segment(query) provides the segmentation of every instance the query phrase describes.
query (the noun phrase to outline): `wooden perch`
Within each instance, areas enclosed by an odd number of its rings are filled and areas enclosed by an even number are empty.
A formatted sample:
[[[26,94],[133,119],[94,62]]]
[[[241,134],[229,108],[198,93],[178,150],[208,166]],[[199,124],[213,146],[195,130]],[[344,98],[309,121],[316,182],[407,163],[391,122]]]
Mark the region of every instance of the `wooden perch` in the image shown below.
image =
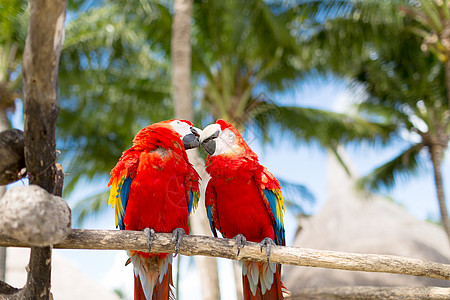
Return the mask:
[[[288,298],[290,300],[334,299],[412,299],[450,299],[450,288],[432,287],[383,287],[363,286],[359,287],[353,286],[348,286],[344,287],[320,288],[305,288]]]
[[[410,258],[391,255],[363,254],[280,246],[273,246],[270,261],[275,263],[356,271],[392,273],[426,277],[438,279],[450,280],[450,265]],[[148,250],[145,233],[137,231],[102,230],[93,230],[73,229],[66,240],[61,243],[54,245],[54,248],[81,249],[109,249],[116,250],[120,249],[146,251]],[[191,256],[200,255],[240,260],[267,261],[265,250],[261,252],[259,244],[250,242],[241,251],[240,256],[236,257],[237,251],[236,242],[232,239],[223,239],[211,237],[190,235],[184,238],[180,249],[180,254]],[[152,252],[162,252],[173,253],[172,234],[157,233],[152,243]],[[0,246],[28,247],[27,245],[0,233]]]

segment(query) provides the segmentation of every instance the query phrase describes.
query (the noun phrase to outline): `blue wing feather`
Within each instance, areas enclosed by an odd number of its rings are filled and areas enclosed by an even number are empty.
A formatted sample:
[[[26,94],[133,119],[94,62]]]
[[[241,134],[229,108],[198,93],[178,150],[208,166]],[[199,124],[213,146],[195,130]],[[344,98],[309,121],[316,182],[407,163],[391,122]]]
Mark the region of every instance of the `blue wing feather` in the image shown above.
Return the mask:
[[[201,194],[197,191],[193,191],[192,189],[190,190],[189,191],[189,196],[188,209],[189,215],[193,212],[194,212],[197,207],[198,207],[198,203],[200,195]]]
[[[189,214],[191,213],[193,204],[193,193],[191,189],[189,192],[189,197],[190,201],[188,203],[188,210]]]
[[[266,189],[263,190],[265,196],[267,200],[271,211],[274,217],[275,222],[274,227],[277,241],[276,241],[278,245],[285,245],[285,232],[283,219],[282,212],[282,207],[280,207],[280,202],[282,199],[281,193],[274,193],[272,190]]]
[[[124,180],[120,189],[120,198],[122,205],[123,210],[123,214],[118,215],[118,225],[120,230],[124,230],[125,229],[124,224],[124,219],[126,208],[127,205],[129,192],[132,180],[132,179],[133,178],[129,177],[128,178]]]
[[[207,213],[211,230],[214,236],[217,237],[217,234],[212,214],[212,207],[210,204],[207,208]]]

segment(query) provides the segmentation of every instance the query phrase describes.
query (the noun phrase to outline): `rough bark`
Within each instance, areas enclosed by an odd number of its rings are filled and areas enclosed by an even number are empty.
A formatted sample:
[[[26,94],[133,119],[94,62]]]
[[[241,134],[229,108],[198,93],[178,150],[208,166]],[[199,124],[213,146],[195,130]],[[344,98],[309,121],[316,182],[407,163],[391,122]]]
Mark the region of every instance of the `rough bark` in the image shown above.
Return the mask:
[[[448,238],[449,243],[450,241],[450,221],[447,207],[443,181],[441,168],[444,150],[444,147],[438,144],[430,146],[430,151],[433,168],[436,190],[440,211],[441,217],[441,221]]]
[[[16,186],[6,192],[0,204],[0,229],[5,233],[17,239],[34,246],[48,246],[63,241],[71,231],[71,212],[69,207],[65,200],[60,197],[49,194],[47,191],[36,185],[30,185],[26,186]]]
[[[55,131],[58,108],[57,102],[58,68],[64,35],[64,28],[66,4],[65,0],[30,0],[30,19],[23,57],[23,72],[25,96],[24,113],[25,135],[25,161],[30,184],[36,184],[53,194],[56,186],[55,145]],[[24,288],[21,292],[23,299],[50,299],[51,261],[51,247],[32,247],[31,251],[27,282]]]
[[[2,294],[8,295],[16,293],[20,291],[20,289],[15,288],[6,283],[2,281],[0,281],[0,299],[4,299],[1,297],[3,296]]]
[[[57,97],[58,77],[58,67],[64,33],[65,7],[65,0],[50,1],[44,0],[35,0],[30,2],[30,9],[31,13],[28,33],[23,56],[23,73],[25,88],[24,122],[25,126],[25,160],[30,183],[39,185],[50,193],[54,193],[56,168],[55,137],[56,120],[58,111]]]
[[[14,107],[14,102],[18,95],[11,89],[9,88],[8,84],[0,79],[0,110],[4,111],[8,108]]]
[[[6,252],[7,252],[6,248],[2,247],[0,247],[0,282],[5,281],[6,273]],[[0,109],[0,135],[1,135],[3,131],[7,130],[10,126],[9,121],[7,118],[5,109]],[[5,171],[2,166],[0,166],[0,200],[1,202],[3,196],[6,191],[6,187],[4,186],[3,185],[2,181],[3,175]],[[1,165],[2,164],[3,160],[2,155],[3,151],[1,148],[3,148],[2,143],[0,140],[0,164]]]
[[[321,250],[273,245],[270,260],[274,263],[355,271],[390,273],[425,277],[446,280],[450,280],[450,265],[417,259],[391,255],[366,254]],[[73,229],[68,238],[61,243],[55,244],[53,248],[78,249],[131,250],[148,251],[147,239],[145,233],[141,231],[97,230]],[[184,237],[179,253],[188,256],[200,255],[214,257],[221,257],[234,260],[249,260],[261,262],[267,262],[266,250],[261,251],[259,243],[249,242],[241,251],[237,258],[237,248],[235,240],[193,235]],[[165,233],[157,233],[152,243],[152,252],[159,253],[175,253],[171,234]],[[4,234],[0,234],[0,246],[27,247],[28,245]]]
[[[173,96],[174,100],[175,114],[175,118],[193,121],[194,117],[191,88],[191,22],[193,6],[193,0],[174,0],[174,15],[172,27],[171,47]],[[194,258],[200,273],[202,280],[202,295],[205,300],[212,299],[210,300],[220,299],[220,291],[217,262],[216,259],[201,256]],[[196,213],[190,217],[191,231],[196,234],[208,234],[210,231],[206,216],[204,205],[203,207],[204,199],[200,199],[200,203],[202,203]],[[200,158],[196,150],[190,150],[188,153],[190,161],[203,178],[206,173],[204,170],[204,163]],[[203,198],[206,183],[203,179],[200,187],[203,190],[201,195]]]
[[[21,170],[25,168],[24,149],[24,135],[22,131],[17,129],[10,129],[6,130],[0,131],[0,185],[6,185],[22,178],[24,175]]]
[[[11,126],[6,114],[6,109],[3,108],[2,110],[0,107],[0,132],[11,128]]]
[[[5,281],[6,275],[6,262],[7,248],[5,247],[0,247],[0,282],[3,281]]]
[[[318,288],[311,288],[302,290],[288,298],[291,300],[327,299],[404,299],[450,299],[450,288],[430,287],[373,287],[367,286],[355,287],[351,286],[351,287]]]

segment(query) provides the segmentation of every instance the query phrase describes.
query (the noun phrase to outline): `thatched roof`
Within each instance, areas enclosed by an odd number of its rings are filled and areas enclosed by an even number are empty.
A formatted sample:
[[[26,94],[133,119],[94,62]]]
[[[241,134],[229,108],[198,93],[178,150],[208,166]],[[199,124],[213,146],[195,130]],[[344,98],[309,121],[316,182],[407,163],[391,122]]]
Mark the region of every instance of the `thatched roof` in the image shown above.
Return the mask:
[[[116,300],[120,300],[118,296],[114,293],[105,289],[82,273],[77,268],[71,264],[64,258],[53,250],[52,259],[52,268],[51,291],[55,299],[60,300],[96,300],[101,299]],[[27,275],[24,267],[28,264],[30,248],[7,248],[6,282],[14,287],[21,288],[25,284]]]
[[[355,181],[354,176],[349,176],[336,159],[331,153],[328,160],[328,199],[322,210],[316,215],[302,223],[302,230],[297,234],[293,246],[309,248],[363,253],[386,254],[398,255],[450,264],[450,245],[442,228],[434,224],[416,219],[409,214],[405,209],[390,201],[376,196],[363,195],[355,191],[354,186]],[[419,277],[378,273],[356,272],[316,268],[285,266],[284,283],[293,292],[302,288],[366,285],[377,286],[450,286],[450,282]],[[342,154],[348,166],[350,164],[344,153]],[[351,174],[356,174],[353,170],[349,170]]]

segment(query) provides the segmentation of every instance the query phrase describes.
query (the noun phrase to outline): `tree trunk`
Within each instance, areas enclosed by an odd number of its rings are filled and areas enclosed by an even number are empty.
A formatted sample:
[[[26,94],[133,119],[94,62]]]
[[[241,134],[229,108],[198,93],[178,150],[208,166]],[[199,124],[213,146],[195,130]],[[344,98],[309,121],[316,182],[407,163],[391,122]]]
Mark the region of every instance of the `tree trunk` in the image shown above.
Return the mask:
[[[0,247],[0,281],[5,281],[6,273],[6,252],[7,252],[5,247]],[[0,110],[0,132],[6,130],[10,128],[10,125],[6,115],[6,111],[1,109]],[[6,187],[4,186],[0,186],[0,201],[6,191]]]
[[[36,184],[53,194],[56,187],[56,169],[55,132],[58,109],[57,99],[58,85],[58,69],[64,34],[64,28],[66,5],[65,0],[31,0],[30,5],[30,19],[23,57],[23,72],[25,96],[24,110],[25,130],[25,161],[30,184]],[[52,298],[50,291],[52,247],[31,247],[30,261],[28,267],[27,283],[23,290],[23,299],[38,299],[47,300]]]
[[[434,174],[435,184],[440,211],[441,217],[441,221],[450,243],[450,222],[447,209],[445,193],[444,188],[441,168],[444,151],[444,147],[439,144],[435,144],[430,146],[430,150],[431,158],[433,166]]]
[[[3,247],[0,247],[0,281],[5,281],[6,279],[6,262],[7,248]],[[5,186],[0,186],[0,202],[6,190]]]
[[[174,5],[175,14],[173,20],[172,31],[171,50],[173,74],[172,80],[175,111],[175,117],[181,119],[185,119],[193,121],[194,117],[193,106],[191,92],[191,46],[190,42],[191,22],[193,6],[193,0],[175,0]],[[198,256],[195,261],[200,273],[201,278],[202,294],[204,300],[210,300],[220,299],[220,292],[217,262],[215,258],[202,257]],[[188,155],[190,160],[203,179],[200,186],[201,192],[200,206],[190,218],[191,229],[192,233],[210,235],[210,231],[204,206],[204,192],[206,185],[206,173],[204,169],[204,163],[200,158],[197,150],[189,150]]]
[[[244,300],[243,296],[243,292],[242,273],[242,269],[236,261],[234,261],[232,262],[233,266],[233,273],[235,282],[236,292],[236,299],[239,300]]]
[[[196,211],[190,218],[190,222],[193,234],[195,234],[211,236],[211,231],[206,213],[206,209],[204,205],[205,201],[205,192],[207,183],[210,178],[204,168],[204,161],[200,158],[197,150],[188,150],[188,156],[190,161],[195,167],[202,179],[200,186],[200,194],[199,205]],[[220,299],[220,288],[217,260],[213,258],[201,256],[196,256],[195,261],[200,273],[202,289],[202,295],[204,300],[209,300]]]
[[[194,113],[191,92],[191,46],[190,42],[191,34],[191,22],[193,6],[193,0],[174,0],[174,6],[175,14],[173,18],[171,48],[172,69],[173,75],[172,79],[175,115],[178,118],[187,119],[193,121]]]

